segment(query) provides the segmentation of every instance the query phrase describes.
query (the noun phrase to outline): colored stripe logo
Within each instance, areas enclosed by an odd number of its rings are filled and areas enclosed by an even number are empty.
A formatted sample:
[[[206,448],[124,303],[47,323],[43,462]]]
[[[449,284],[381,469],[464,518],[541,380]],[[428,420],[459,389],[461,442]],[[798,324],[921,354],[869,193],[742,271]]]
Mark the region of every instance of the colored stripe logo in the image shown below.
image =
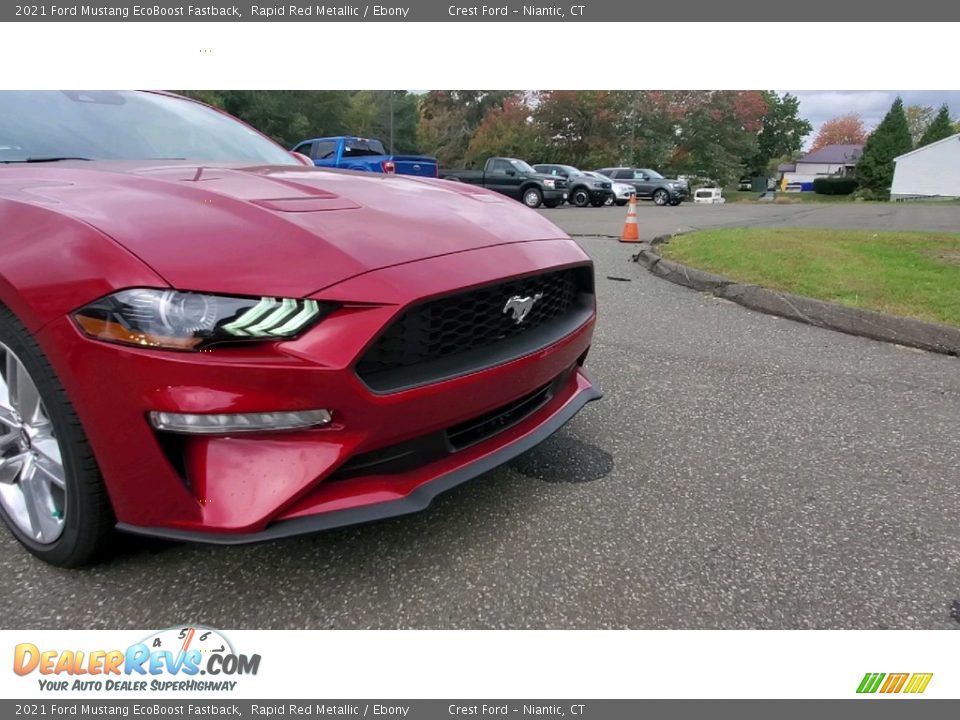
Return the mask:
[[[923,693],[933,677],[933,673],[871,673],[867,672],[864,676],[856,691],[859,694],[871,694],[875,693],[888,694],[902,693],[909,694],[918,694]]]

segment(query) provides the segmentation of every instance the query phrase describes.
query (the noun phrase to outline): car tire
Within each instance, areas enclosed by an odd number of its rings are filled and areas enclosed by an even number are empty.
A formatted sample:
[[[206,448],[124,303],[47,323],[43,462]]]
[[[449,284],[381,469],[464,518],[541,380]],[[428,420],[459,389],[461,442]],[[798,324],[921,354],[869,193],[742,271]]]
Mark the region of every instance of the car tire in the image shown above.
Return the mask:
[[[528,207],[532,209],[539,208],[543,202],[543,196],[541,191],[535,187],[531,187],[523,191],[522,202]]]
[[[669,204],[670,200],[669,194],[667,190],[661,188],[656,190],[652,195],[652,199],[655,205],[660,206],[665,206]]]
[[[105,551],[114,531],[115,519],[97,463],[79,420],[66,392],[37,342],[16,316],[8,308],[0,307],[0,412],[5,416],[0,428],[0,514],[11,533],[28,551],[48,563],[61,567],[77,567],[94,561]],[[8,380],[18,389],[11,397]]]
[[[544,201],[543,206],[549,209],[554,209],[558,207],[560,203],[559,201]]]
[[[678,198],[677,199],[671,200],[670,203],[671,206],[678,206],[681,204],[682,200]]]
[[[608,202],[604,199],[600,199],[598,200],[591,200],[590,203],[591,206],[597,208],[602,207]]]
[[[615,203],[617,206],[622,207],[626,205],[629,201],[627,200],[616,200]]]
[[[590,199],[589,192],[584,188],[577,188],[570,194],[570,203],[580,208],[587,207],[590,203]]]

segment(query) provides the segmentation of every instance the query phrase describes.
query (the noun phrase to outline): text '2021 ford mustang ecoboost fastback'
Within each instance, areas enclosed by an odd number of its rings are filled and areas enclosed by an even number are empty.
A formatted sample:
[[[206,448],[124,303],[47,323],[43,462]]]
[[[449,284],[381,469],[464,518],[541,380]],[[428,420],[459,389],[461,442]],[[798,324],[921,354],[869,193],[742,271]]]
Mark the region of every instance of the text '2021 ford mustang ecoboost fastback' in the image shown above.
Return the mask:
[[[89,561],[109,546],[113,528],[162,537],[225,543],[263,540],[422,510],[436,494],[505,462],[543,440],[599,394],[583,370],[595,321],[592,262],[566,234],[538,214],[496,193],[450,181],[314,169],[235,118],[194,101],[159,92],[0,92],[0,512],[17,540],[46,561],[68,567]]]

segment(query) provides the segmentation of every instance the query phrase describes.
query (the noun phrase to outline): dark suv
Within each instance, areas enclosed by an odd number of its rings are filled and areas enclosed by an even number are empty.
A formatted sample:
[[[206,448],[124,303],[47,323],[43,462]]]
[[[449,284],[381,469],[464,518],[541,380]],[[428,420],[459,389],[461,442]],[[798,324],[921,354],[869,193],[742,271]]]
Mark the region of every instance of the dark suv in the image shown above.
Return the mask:
[[[589,204],[595,207],[601,207],[614,197],[612,182],[590,176],[573,166],[556,164],[538,164],[533,166],[537,172],[566,179],[567,183],[567,198],[570,203],[578,207],[585,207]]]
[[[685,181],[667,178],[652,170],[626,167],[603,168],[597,171],[615,181],[635,186],[638,199],[649,199],[659,206],[678,205],[689,196],[689,188]]]

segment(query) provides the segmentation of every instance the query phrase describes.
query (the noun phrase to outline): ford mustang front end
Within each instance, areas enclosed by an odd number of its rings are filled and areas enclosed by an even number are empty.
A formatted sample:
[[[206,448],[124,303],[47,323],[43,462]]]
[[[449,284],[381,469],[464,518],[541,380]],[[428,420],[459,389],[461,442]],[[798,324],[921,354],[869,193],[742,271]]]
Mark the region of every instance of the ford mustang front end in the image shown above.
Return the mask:
[[[433,497],[522,453],[550,435],[598,394],[583,368],[596,318],[592,264],[576,243],[540,215],[495,194],[461,183],[310,169],[240,122],[193,101],[161,93],[0,93],[0,217],[5,222],[0,277],[0,512],[17,539],[38,556],[62,566],[85,563],[109,546],[109,529],[217,543],[257,541],[422,510]]]

